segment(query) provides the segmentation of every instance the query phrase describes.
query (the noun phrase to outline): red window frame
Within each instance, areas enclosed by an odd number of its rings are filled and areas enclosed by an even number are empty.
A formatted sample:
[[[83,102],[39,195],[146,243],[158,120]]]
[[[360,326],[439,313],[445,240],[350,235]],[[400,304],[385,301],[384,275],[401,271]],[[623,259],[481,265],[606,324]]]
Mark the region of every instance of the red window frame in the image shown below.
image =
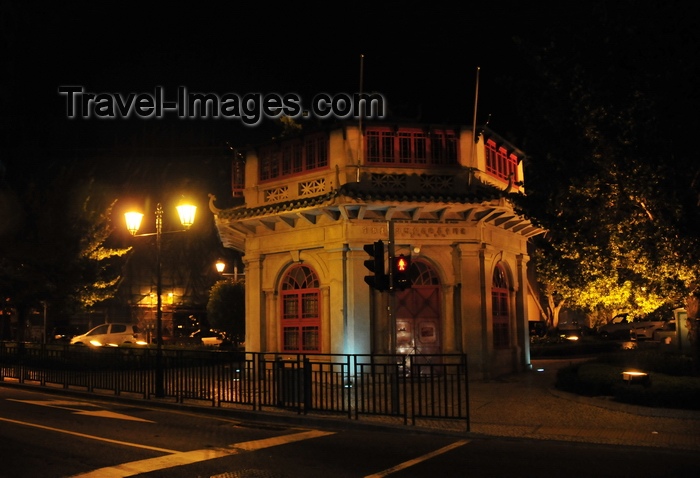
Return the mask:
[[[315,272],[307,266],[299,265],[289,270],[282,281],[281,304],[281,350],[285,352],[306,353],[321,352],[321,345],[320,288],[318,278]]]
[[[503,146],[499,146],[492,139],[488,139],[485,144],[486,162],[486,171],[493,176],[507,181],[512,173],[514,183],[520,181],[518,174],[518,158],[515,154],[511,153]]]
[[[368,164],[399,166],[416,166],[425,167],[431,165],[457,164],[459,156],[459,141],[456,133],[451,130],[435,130],[428,132],[418,128],[404,128],[396,130],[387,127],[385,128],[368,128],[366,132],[365,151],[365,157]]]
[[[231,170],[232,178],[232,189],[235,196],[242,196],[245,186],[245,162],[237,157],[233,159],[232,172]]]
[[[328,167],[329,137],[325,134],[316,134],[300,139],[294,139],[275,144],[261,147],[258,151],[258,160],[259,182],[264,182],[303,173],[307,171],[316,170]]]

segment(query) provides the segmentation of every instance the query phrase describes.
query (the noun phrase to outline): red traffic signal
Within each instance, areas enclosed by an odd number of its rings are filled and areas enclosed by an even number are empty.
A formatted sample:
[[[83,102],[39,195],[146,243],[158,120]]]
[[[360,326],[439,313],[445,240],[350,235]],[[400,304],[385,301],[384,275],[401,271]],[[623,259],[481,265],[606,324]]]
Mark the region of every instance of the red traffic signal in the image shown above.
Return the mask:
[[[402,255],[397,258],[396,263],[396,269],[397,273],[402,273],[407,272],[410,266],[410,264],[409,260],[404,257],[403,255]]]
[[[410,274],[411,260],[410,256],[406,257],[403,254],[393,258],[392,268],[393,276],[393,284],[395,289],[404,290],[411,286]]]

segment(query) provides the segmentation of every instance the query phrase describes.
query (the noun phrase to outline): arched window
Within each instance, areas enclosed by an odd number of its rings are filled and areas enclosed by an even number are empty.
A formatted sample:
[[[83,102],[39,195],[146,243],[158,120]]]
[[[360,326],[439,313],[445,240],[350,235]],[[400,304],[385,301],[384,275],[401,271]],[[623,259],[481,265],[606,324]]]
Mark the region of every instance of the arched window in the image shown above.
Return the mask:
[[[428,264],[419,260],[415,260],[412,264],[410,272],[412,285],[417,286],[439,285],[440,283],[439,277],[434,269]]]
[[[508,284],[505,270],[499,263],[494,270],[492,286],[492,312],[493,334],[493,344],[494,348],[507,348],[509,345],[509,332],[510,326],[508,300]]]
[[[296,352],[300,353],[313,352],[320,352],[320,292],[318,276],[307,266],[299,265],[289,270],[282,282],[282,350],[286,352]]]

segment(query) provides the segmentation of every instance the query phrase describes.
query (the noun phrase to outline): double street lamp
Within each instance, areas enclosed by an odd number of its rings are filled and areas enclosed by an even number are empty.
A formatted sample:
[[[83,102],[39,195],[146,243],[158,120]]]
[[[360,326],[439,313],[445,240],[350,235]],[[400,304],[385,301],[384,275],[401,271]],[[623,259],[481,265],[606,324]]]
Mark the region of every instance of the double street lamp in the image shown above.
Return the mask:
[[[161,250],[161,243],[163,216],[163,209],[161,203],[157,203],[155,214],[156,222],[156,233],[137,234],[140,227],[143,214],[139,212],[125,212],[126,227],[133,237],[150,236],[156,235],[157,288],[156,333],[156,359],[155,382],[155,394],[157,398],[162,398],[165,396],[162,360],[162,277]],[[191,227],[194,221],[196,210],[196,206],[187,204],[180,204],[177,208],[182,226],[187,230]]]

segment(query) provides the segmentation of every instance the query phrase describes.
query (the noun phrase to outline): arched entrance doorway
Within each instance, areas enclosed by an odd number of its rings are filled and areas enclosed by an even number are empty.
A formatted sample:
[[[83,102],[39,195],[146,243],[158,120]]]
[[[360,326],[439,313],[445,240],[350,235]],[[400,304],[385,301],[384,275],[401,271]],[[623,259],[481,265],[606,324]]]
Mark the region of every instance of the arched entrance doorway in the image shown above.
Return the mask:
[[[414,260],[410,267],[411,287],[403,291],[396,292],[396,353],[405,354],[441,354],[440,303],[440,281],[436,272],[426,261]]]

